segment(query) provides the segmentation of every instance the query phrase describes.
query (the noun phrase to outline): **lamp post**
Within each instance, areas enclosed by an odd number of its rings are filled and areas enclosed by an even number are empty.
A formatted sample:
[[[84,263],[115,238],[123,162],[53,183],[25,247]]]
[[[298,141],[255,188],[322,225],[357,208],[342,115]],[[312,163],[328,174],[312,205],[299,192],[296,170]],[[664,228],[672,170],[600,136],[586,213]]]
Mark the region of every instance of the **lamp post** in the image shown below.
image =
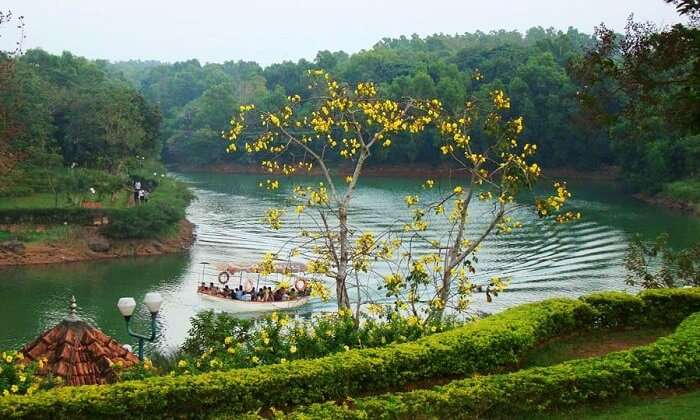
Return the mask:
[[[143,360],[144,354],[144,341],[154,342],[156,335],[156,318],[162,304],[163,300],[162,296],[156,292],[150,292],[145,295],[144,302],[151,314],[151,331],[150,336],[136,333],[132,331],[130,321],[136,306],[136,303],[133,297],[121,297],[116,305],[126,322],[127,330],[129,335],[139,340],[139,349],[138,354],[139,360]]]

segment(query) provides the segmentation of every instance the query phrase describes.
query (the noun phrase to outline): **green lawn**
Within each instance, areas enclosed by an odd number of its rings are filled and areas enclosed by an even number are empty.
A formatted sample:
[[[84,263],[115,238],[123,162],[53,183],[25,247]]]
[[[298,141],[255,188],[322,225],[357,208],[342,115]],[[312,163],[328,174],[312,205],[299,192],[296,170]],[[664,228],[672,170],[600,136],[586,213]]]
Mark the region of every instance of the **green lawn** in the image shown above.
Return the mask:
[[[39,242],[52,242],[63,241],[71,238],[75,230],[74,226],[55,225],[39,229],[37,227],[29,225],[22,225],[17,231],[11,232],[0,230],[0,241],[12,240],[16,239],[26,243]]]
[[[677,394],[637,396],[630,396],[625,399],[606,404],[588,405],[564,412],[530,417],[525,417],[534,420],[551,419],[555,420],[576,419],[590,419],[605,420],[609,419],[650,420],[700,419],[700,390],[684,391],[680,390]]]
[[[31,208],[56,208],[56,201],[53,193],[36,193],[28,196],[14,197],[3,197],[0,201],[0,209],[13,209],[20,208],[24,209]],[[100,202],[103,208],[122,208],[126,207],[128,196],[130,192],[125,190],[117,194],[116,200],[112,202],[110,197],[104,197]],[[68,208],[73,207],[68,201],[65,194],[58,195],[58,208]]]
[[[586,405],[567,411],[524,417],[532,420],[551,419],[561,420],[568,419],[690,419],[700,418],[700,390],[685,391],[681,390],[677,394],[671,393],[636,396],[630,396],[625,399],[603,404],[594,404]],[[522,365],[523,368],[554,365],[569,360],[597,356],[628,348],[644,345],[672,332],[672,328],[663,328],[655,327],[630,330],[602,330],[585,332],[552,340],[527,355]]]

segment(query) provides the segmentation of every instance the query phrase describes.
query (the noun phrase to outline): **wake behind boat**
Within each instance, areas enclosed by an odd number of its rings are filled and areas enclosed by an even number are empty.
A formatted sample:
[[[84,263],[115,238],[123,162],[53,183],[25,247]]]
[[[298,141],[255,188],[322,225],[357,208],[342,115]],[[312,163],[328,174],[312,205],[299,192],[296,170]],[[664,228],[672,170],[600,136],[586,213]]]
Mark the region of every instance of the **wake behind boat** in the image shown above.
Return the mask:
[[[306,272],[306,265],[299,263],[275,263],[272,274],[283,274],[293,279],[292,285],[284,281],[278,282],[274,290],[271,286],[267,285],[269,279],[261,279],[261,269],[258,265],[244,266],[233,264],[214,264],[219,271],[218,278],[219,286],[212,282],[207,285],[203,280],[197,290],[198,295],[205,301],[215,304],[217,308],[227,312],[236,313],[265,312],[295,309],[308,303],[310,299],[310,290],[308,286],[308,280],[299,274]],[[231,277],[238,275],[238,286],[233,289],[229,285]],[[255,286],[250,278],[243,279],[245,274],[257,274]]]

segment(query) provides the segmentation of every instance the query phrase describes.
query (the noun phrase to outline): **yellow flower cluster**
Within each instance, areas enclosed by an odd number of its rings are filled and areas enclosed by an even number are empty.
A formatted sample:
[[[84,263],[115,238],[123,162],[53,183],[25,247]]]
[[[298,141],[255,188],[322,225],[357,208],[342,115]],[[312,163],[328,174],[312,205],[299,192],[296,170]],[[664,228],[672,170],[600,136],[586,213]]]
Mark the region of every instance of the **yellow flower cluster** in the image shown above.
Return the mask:
[[[419,202],[419,196],[415,195],[407,195],[404,199],[405,202],[408,207],[411,207],[415,205]]]
[[[502,90],[495,90],[491,92],[491,96],[493,104],[497,109],[510,109],[510,100],[505,94]]]
[[[266,225],[270,226],[271,229],[278,230],[281,228],[282,224],[281,217],[283,216],[284,212],[282,209],[270,208],[266,213],[264,221]]]
[[[362,82],[357,84],[355,91],[356,95],[363,97],[371,98],[377,96],[377,89],[374,83],[370,82]]]
[[[539,216],[541,217],[554,216],[557,222],[562,223],[581,218],[580,213],[569,212],[562,214],[556,214],[564,205],[569,198],[571,198],[571,194],[568,190],[565,182],[554,182],[554,194],[544,199],[537,199],[535,204]]]
[[[257,270],[260,274],[264,276],[269,275],[275,271],[274,262],[275,256],[276,255],[270,252],[266,252],[263,256],[262,260],[257,266]]]
[[[353,267],[358,271],[367,272],[369,268],[369,262],[368,257],[375,245],[375,238],[372,232],[364,232],[356,241],[355,246],[355,250],[353,258]]]

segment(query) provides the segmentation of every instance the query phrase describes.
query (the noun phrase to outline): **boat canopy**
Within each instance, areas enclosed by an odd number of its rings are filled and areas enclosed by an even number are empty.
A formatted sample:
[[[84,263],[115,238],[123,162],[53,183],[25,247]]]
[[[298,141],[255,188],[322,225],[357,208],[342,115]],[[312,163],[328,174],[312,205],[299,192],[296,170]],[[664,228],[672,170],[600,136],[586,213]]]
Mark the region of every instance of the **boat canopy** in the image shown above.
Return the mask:
[[[246,272],[253,273],[257,273],[261,272],[259,264],[254,264],[247,266],[240,265],[233,263],[218,263],[220,264],[215,264],[218,269],[223,272],[224,271],[232,274]],[[274,273],[289,274],[307,272],[307,265],[299,262],[276,262],[274,265]]]

